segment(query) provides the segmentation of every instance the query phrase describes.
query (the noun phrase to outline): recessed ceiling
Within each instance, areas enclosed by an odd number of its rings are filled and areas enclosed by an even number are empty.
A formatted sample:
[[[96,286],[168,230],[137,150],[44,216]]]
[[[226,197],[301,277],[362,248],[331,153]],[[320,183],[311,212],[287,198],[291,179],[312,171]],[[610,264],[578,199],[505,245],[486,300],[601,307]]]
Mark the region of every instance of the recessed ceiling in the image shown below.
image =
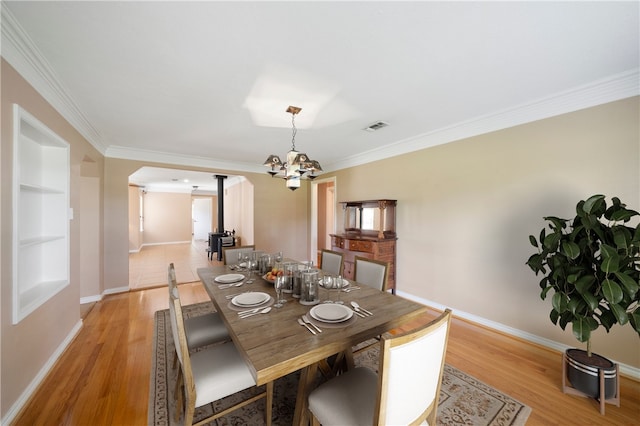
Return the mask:
[[[296,146],[330,171],[639,94],[639,2],[221,2],[122,2],[2,1],[2,55],[105,156],[239,171],[266,171],[262,165],[268,154],[284,155],[291,145],[291,116],[284,111],[290,104],[303,107],[296,119]],[[362,130],[378,120],[392,124],[377,133]]]

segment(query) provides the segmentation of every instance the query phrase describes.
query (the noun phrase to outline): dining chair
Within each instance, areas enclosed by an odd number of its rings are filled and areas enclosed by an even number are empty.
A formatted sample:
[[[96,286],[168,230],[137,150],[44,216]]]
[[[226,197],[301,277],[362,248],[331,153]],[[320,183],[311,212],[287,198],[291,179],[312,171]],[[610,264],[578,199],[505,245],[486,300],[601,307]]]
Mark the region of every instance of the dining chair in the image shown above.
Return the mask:
[[[226,327],[218,312],[211,312],[204,314],[185,318],[184,323],[185,334],[188,348],[191,351],[195,349],[217,343],[230,340],[230,336]],[[169,293],[180,301],[176,277],[174,264],[170,263],[168,269],[168,279]],[[176,367],[176,358],[172,366]]]
[[[323,249],[321,251],[321,260],[320,269],[331,274],[336,275],[342,275],[344,266],[344,254],[331,250]]]
[[[327,381],[311,392],[308,397],[309,413],[314,426],[321,424],[325,426],[338,425],[417,425],[426,421],[430,425],[435,425],[437,409],[451,319],[451,310],[447,309],[438,318],[414,330],[394,336],[385,335],[380,342],[379,375],[365,367],[358,367]]]
[[[255,245],[245,245],[247,246],[231,247],[223,247],[222,251],[223,257],[223,263],[224,265],[237,263],[238,257],[238,253],[252,253],[255,249]]]
[[[360,256],[355,256],[354,261],[354,279],[357,283],[364,284],[382,291],[387,291],[388,278],[390,265],[389,262],[372,259]]]
[[[176,393],[177,400],[176,421],[181,413],[184,398],[184,425],[193,425],[193,419],[196,407],[200,407],[250,388],[257,386],[249,368],[232,342],[211,346],[191,354],[188,349],[183,316],[179,299],[170,294],[169,303],[173,340],[175,344],[182,373],[179,377],[178,390],[184,385],[184,392],[180,391]],[[265,389],[229,407],[195,423],[195,425],[203,425],[262,398],[266,398],[265,405],[265,418],[267,426],[271,425],[273,394],[273,381],[265,385]]]

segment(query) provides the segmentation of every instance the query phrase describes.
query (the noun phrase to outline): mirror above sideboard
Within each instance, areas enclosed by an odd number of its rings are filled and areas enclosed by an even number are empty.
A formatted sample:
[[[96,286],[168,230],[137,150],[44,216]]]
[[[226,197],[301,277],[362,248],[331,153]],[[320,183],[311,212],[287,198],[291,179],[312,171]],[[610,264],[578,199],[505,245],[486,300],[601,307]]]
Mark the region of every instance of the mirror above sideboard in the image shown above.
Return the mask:
[[[346,234],[350,234],[375,237],[380,238],[396,238],[395,218],[396,200],[382,199],[378,200],[348,201],[339,203],[343,206],[344,212],[344,230]]]

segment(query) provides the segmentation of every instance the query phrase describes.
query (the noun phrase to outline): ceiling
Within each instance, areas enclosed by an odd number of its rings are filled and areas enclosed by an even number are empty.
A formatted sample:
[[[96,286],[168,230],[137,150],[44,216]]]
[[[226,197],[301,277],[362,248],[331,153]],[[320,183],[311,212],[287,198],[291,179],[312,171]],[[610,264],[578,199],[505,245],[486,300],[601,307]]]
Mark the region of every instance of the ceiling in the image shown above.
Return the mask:
[[[2,1],[2,54],[87,140],[106,156],[243,172],[262,172],[267,154],[285,155],[292,143],[291,115],[284,112],[289,105],[303,107],[296,119],[296,147],[321,163],[325,171],[344,168],[639,94],[639,2],[319,2],[218,1],[122,2]],[[373,133],[362,130],[378,120],[390,125]]]

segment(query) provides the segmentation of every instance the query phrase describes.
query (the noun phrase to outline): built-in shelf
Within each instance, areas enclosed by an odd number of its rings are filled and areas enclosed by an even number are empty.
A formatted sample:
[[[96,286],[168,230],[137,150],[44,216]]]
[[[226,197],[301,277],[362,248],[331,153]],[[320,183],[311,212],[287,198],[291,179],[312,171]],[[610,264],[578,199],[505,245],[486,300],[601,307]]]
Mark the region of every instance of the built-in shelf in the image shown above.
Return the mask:
[[[12,317],[15,325],[69,284],[69,223],[70,151],[69,144],[21,107],[14,104],[13,218],[13,308]]]

